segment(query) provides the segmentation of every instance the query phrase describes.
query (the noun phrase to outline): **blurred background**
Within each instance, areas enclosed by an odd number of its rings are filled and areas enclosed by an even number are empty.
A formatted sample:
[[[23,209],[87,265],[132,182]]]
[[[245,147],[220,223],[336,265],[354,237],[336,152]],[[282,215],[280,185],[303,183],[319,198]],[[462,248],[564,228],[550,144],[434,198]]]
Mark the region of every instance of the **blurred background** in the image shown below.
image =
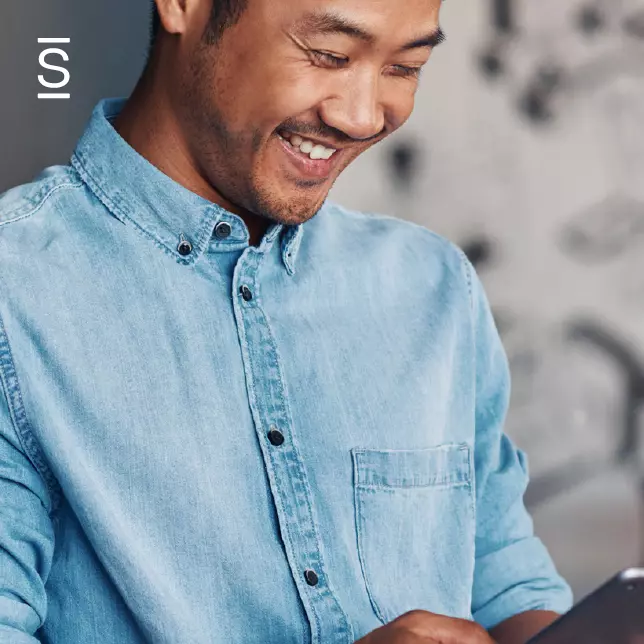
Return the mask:
[[[348,207],[406,218],[444,235],[465,249],[485,284],[511,364],[514,386],[506,431],[528,453],[532,480],[526,498],[539,533],[579,599],[622,567],[644,562],[644,247],[644,0],[447,0],[441,21],[449,39],[435,53],[421,80],[414,116],[400,131],[362,157],[343,174],[330,196]],[[0,12],[0,74],[4,96],[0,104],[0,191],[31,179],[46,165],[66,163],[95,103],[104,96],[128,96],[145,62],[149,23],[148,1],[23,0],[4,4]],[[70,101],[37,101],[39,37],[69,37]]]

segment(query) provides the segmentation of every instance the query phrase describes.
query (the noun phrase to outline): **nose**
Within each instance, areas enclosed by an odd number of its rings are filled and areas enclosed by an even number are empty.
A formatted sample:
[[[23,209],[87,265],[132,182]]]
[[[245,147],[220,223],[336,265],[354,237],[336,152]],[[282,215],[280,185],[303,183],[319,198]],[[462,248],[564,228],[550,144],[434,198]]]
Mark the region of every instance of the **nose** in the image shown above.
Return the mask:
[[[379,79],[377,74],[370,73],[367,69],[361,72],[349,75],[343,79],[342,85],[336,87],[332,95],[320,104],[319,108],[321,117],[326,124],[335,128],[352,138],[358,140],[368,139],[379,134],[383,129],[385,122],[385,112],[379,96]]]

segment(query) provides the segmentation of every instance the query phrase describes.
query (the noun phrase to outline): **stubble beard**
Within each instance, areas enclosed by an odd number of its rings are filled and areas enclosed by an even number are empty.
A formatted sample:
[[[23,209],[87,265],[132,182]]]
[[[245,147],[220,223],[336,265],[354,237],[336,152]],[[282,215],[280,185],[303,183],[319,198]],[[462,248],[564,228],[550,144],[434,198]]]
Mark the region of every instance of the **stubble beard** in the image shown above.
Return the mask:
[[[287,225],[294,225],[304,222],[317,214],[326,200],[329,190],[315,201],[305,195],[312,183],[305,180],[285,179],[295,187],[293,198],[284,197],[271,190],[268,180],[261,181],[261,168],[247,165],[239,152],[249,150],[250,158],[259,163],[261,149],[273,144],[271,140],[264,139],[260,131],[256,130],[251,133],[235,132],[228,126],[226,119],[215,98],[217,85],[216,70],[217,45],[204,44],[193,58],[190,70],[182,84],[184,110],[189,121],[192,138],[196,141],[193,152],[197,157],[198,166],[210,185],[229,202],[265,219]]]

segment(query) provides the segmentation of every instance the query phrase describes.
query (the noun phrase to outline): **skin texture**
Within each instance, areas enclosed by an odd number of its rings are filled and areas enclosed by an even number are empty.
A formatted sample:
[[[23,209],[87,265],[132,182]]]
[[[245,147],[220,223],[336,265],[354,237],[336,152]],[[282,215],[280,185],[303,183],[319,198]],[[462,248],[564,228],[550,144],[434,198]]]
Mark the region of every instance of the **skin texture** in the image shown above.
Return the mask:
[[[419,79],[415,70],[426,64],[438,40],[440,0],[248,0],[247,8],[235,23],[214,38],[210,23],[212,0],[157,0],[161,26],[146,70],[115,124],[117,131],[143,157],[184,187],[242,217],[250,231],[250,244],[257,246],[270,223],[299,224],[316,215],[338,175],[358,156],[403,125],[412,112]],[[414,610],[360,640],[364,644],[490,644],[490,636],[476,624]],[[282,129],[314,138],[340,150],[337,162],[327,177],[304,177],[290,161],[276,132]],[[557,616],[551,613],[533,612],[516,616],[492,631],[500,644],[522,644]],[[308,15],[322,9],[359,25],[370,37],[323,31]],[[402,47],[422,39],[424,46]]]
[[[243,217],[251,232],[251,243],[257,244],[270,221],[292,224],[304,222],[317,213],[338,175],[359,155],[400,127],[411,115],[419,79],[401,74],[400,66],[419,67],[427,62],[433,49],[426,47],[400,52],[401,45],[438,29],[440,0],[324,0],[248,0],[248,7],[236,24],[226,30],[214,46],[205,40],[213,0],[157,0],[163,28],[154,47],[147,70],[116,124],[117,131],[142,155],[180,184]],[[276,134],[279,127],[316,138],[342,150],[339,162],[327,179],[302,178],[286,161]],[[301,23],[306,13],[323,8],[358,22],[375,37],[371,44],[345,34],[321,34]],[[324,51],[345,58],[340,67],[312,52]]]
[[[477,624],[469,621],[444,617],[420,610],[415,610],[404,614],[386,625],[376,630],[359,640],[356,644],[495,644],[489,634]]]
[[[489,633],[477,624],[466,620],[445,617],[421,610],[414,610],[403,615],[359,640],[356,644],[524,644],[534,635],[554,621],[559,615],[546,611],[530,611],[513,617],[496,627]]]
[[[503,622],[489,632],[498,644],[506,644],[525,643],[532,637],[555,621],[560,615],[551,611],[530,611],[515,616]]]

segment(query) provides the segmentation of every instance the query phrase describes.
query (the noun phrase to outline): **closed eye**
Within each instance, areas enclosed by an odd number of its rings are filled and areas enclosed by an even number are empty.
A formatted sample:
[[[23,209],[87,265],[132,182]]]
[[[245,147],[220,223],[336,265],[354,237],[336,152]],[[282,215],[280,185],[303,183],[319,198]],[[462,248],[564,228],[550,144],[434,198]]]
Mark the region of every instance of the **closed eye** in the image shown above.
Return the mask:
[[[403,77],[416,78],[420,78],[422,71],[422,67],[412,67],[400,65],[394,65],[393,68],[395,70],[394,74]]]
[[[331,67],[337,68],[341,67],[348,62],[348,59],[343,57],[338,56],[325,52],[317,50],[310,50],[310,52],[316,60],[324,65]]]
[[[348,58],[339,56],[319,50],[309,50],[310,54],[320,63],[324,66],[334,68],[341,68],[349,62]],[[422,67],[414,67],[402,65],[393,65],[392,67],[394,71],[393,75],[400,77],[417,79],[421,77]]]

